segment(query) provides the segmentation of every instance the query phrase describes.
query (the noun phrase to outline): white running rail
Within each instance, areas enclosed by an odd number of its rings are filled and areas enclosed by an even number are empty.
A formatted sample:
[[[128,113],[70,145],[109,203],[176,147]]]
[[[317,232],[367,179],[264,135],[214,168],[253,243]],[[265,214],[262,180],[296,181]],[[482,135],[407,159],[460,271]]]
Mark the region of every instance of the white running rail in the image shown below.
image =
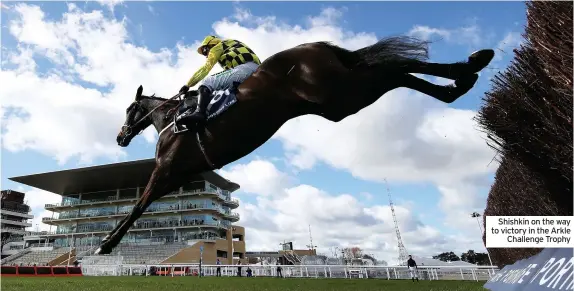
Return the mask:
[[[279,266],[273,265],[242,265],[242,274],[246,277],[246,269],[250,268],[254,277],[278,277],[277,267],[281,267],[283,277],[298,278],[360,278],[367,279],[371,278],[384,279],[410,279],[410,274],[407,268],[403,266],[360,266],[338,265],[283,265]],[[83,276],[128,276],[143,275],[148,276],[152,275],[165,276],[196,276],[199,272],[199,266],[194,264],[150,265],[134,265],[130,264],[118,265],[88,265],[82,264]],[[498,268],[489,266],[463,267],[443,266],[422,266],[417,269],[420,280],[461,280],[486,281],[494,275]],[[202,272],[204,276],[215,276],[217,267],[221,268],[222,276],[237,276],[238,265],[202,265]]]

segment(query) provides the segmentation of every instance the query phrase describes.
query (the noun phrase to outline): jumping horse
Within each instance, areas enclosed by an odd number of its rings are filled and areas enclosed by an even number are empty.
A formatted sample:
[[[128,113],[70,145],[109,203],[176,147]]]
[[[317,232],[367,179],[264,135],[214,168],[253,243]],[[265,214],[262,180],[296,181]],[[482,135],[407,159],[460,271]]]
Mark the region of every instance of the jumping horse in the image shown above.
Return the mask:
[[[143,193],[132,210],[102,241],[95,254],[109,254],[135,222],[152,202],[179,188],[192,177],[206,171],[218,169],[247,155],[265,143],[285,122],[296,117],[309,114],[319,115],[333,122],[338,122],[375,102],[384,94],[394,89],[403,87],[418,91],[446,103],[452,103],[470,90],[478,79],[478,72],[485,68],[494,57],[494,51],[490,49],[478,51],[470,55],[466,61],[454,63],[428,63],[428,42],[405,36],[385,38],[370,46],[352,51],[324,42],[306,43],[278,53],[265,60],[253,74],[235,89],[237,103],[229,107],[222,115],[196,127],[186,133],[174,134],[169,116],[180,101],[144,95],[142,85],[137,90],[135,99],[126,110],[126,119],[117,137],[118,146],[127,147],[135,136],[151,125],[160,133],[155,154],[156,166]],[[454,80],[452,85],[436,85],[411,74],[430,75]]]

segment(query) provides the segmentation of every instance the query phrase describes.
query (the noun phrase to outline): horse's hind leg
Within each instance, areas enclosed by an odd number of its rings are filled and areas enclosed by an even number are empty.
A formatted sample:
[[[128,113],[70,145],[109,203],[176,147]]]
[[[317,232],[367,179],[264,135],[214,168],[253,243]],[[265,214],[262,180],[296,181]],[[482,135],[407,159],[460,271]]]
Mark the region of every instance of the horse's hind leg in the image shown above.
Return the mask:
[[[463,78],[467,78],[467,76],[478,72],[485,68],[490,63],[494,56],[494,51],[490,49],[484,49],[471,54],[466,62],[450,63],[431,63],[419,61],[407,61],[403,64],[401,66],[404,72],[411,73],[415,73],[435,76],[455,80]]]
[[[451,103],[469,91],[475,84],[478,78],[478,74],[467,75],[465,78],[458,79],[455,83],[455,85],[445,85],[447,86],[433,84],[410,74],[405,74],[401,81],[401,87],[406,87],[428,95],[436,99],[446,103]]]

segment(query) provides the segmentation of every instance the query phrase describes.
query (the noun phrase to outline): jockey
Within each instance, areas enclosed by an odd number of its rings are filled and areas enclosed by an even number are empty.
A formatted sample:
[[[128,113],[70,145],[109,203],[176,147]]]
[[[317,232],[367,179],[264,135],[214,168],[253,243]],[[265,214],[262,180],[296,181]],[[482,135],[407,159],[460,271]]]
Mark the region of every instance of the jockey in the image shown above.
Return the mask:
[[[248,47],[244,44],[236,40],[223,40],[211,35],[205,38],[196,52],[208,58],[206,62],[190,79],[180,90],[181,95],[187,93],[189,89],[198,83],[203,79],[202,84],[198,87],[199,99],[196,111],[190,114],[189,110],[176,119],[186,123],[196,121],[206,121],[206,109],[211,100],[213,91],[230,89],[233,86],[234,82],[241,83],[254,73],[261,63],[256,54]],[[220,64],[224,71],[217,74],[206,77],[216,63]]]

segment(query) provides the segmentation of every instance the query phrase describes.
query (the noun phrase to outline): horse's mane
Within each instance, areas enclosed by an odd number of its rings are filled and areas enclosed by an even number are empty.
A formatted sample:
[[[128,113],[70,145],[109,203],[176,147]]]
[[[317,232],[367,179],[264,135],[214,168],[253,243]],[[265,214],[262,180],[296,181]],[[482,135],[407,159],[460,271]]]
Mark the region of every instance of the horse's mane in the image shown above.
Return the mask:
[[[155,93],[150,96],[148,96],[142,95],[143,98],[145,98],[160,101],[167,101],[168,99],[166,98],[155,96]],[[177,99],[172,99],[174,100],[170,100],[166,103],[170,103],[181,102]]]
[[[159,101],[163,102],[167,102],[157,109],[161,110],[166,110],[166,118],[172,118],[176,111],[183,101],[183,99],[174,99],[170,100],[166,98],[159,97],[154,94],[150,95],[152,96],[148,96],[142,95],[143,98]]]

